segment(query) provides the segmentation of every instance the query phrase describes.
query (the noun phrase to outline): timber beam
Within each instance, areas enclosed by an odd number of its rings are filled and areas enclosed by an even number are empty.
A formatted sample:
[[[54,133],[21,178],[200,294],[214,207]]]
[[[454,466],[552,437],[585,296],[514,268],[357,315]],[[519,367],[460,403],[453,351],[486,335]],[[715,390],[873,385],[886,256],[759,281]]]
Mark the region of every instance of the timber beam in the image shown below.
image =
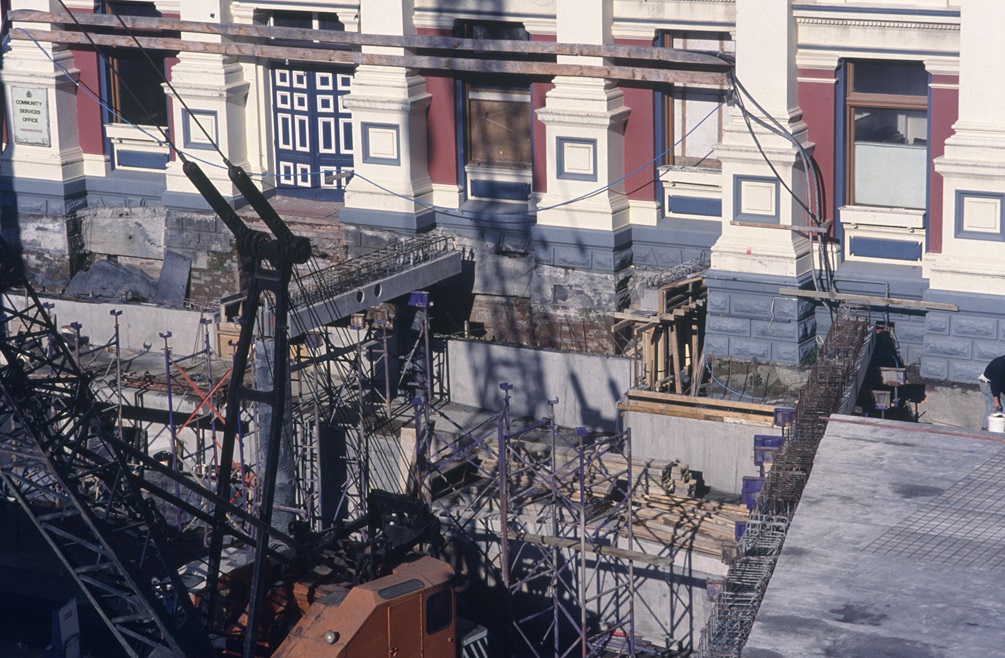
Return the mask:
[[[544,77],[565,76],[717,87],[725,86],[725,74],[733,64],[713,53],[665,48],[613,45],[568,44],[507,40],[479,40],[424,36],[393,36],[227,23],[219,24],[174,19],[62,13],[14,10],[7,15],[13,25],[11,38],[83,46],[130,48],[140,47],[173,52],[193,52],[327,64],[391,66],[427,71],[448,71],[526,75]],[[594,66],[560,63],[553,60],[559,55],[577,55],[604,58],[605,64]],[[399,47],[411,51],[403,55],[364,53],[353,49],[361,46]],[[177,33],[202,34],[230,37],[230,42],[207,42],[164,35]],[[299,41],[303,46],[274,45],[274,40]],[[34,26],[48,24],[62,29],[42,30]],[[122,25],[142,34],[127,35]]]

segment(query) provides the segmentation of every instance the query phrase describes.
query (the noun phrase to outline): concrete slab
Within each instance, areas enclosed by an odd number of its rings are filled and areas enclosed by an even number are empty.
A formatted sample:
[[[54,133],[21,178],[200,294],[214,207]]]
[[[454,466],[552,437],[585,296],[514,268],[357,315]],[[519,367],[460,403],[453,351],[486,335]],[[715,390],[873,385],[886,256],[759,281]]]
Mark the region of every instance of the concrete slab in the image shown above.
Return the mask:
[[[913,657],[1001,655],[1001,640],[1005,625],[1005,592],[997,585],[1005,570],[1005,437],[991,433],[958,431],[915,424],[837,415],[831,419],[820,446],[813,471],[742,655],[747,658],[775,658],[780,656]]]
[[[290,338],[302,335],[315,328],[329,324],[376,305],[427,287],[461,272],[462,251],[450,251],[428,261],[417,264],[404,271],[368,283],[355,289],[336,294],[318,303],[296,303],[290,314]]]

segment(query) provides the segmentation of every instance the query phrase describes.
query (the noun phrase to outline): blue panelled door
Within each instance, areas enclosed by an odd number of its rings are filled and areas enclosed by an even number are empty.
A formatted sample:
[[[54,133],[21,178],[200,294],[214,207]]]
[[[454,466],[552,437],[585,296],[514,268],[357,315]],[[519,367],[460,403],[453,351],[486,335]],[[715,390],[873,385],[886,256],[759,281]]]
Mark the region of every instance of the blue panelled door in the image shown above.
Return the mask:
[[[282,193],[322,200],[339,201],[343,199],[346,180],[340,178],[326,182],[331,175],[353,170],[353,154],[351,117],[343,102],[350,89],[351,71],[311,68],[277,64],[272,68],[272,79],[277,186]]]

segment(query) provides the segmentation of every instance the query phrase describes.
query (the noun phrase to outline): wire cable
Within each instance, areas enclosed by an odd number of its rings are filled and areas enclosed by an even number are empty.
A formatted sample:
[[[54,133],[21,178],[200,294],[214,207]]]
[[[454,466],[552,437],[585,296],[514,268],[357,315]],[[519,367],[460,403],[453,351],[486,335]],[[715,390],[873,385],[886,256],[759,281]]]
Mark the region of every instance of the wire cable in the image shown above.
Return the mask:
[[[93,39],[90,34],[79,21],[66,5],[63,0],[57,0],[63,9],[71,18],[80,31],[94,49],[97,55],[107,60],[108,57]],[[123,81],[117,69],[113,66],[109,66],[108,70],[115,78],[120,88],[126,90],[130,97],[137,106],[142,107],[143,103],[138,97],[128,84]],[[156,125],[167,144],[174,150],[174,146],[164,127]],[[144,49],[143,53],[152,64],[149,56]],[[24,34],[28,34],[23,28],[19,28]],[[117,111],[116,116],[121,118]],[[33,40],[41,48],[37,41]],[[89,90],[92,94],[94,90]]]
[[[149,54],[148,49],[141,44],[136,36],[126,23],[121,15],[113,11],[112,13],[118,20],[120,24],[126,32],[132,39],[153,69],[157,72],[162,81],[166,84],[188,114],[190,120],[194,121],[207,140],[221,157],[224,163],[230,168],[231,164],[230,161],[220,148],[217,142],[210,135],[207,130],[192,111],[184,99],[177,91],[171,82],[169,81],[162,68],[158,67]],[[59,0],[60,4],[66,9],[63,0]]]
[[[679,139],[673,144],[642,165],[621,177],[585,194],[549,206],[539,207],[534,212],[551,210],[574,204],[601,194],[634,175],[648,168],[678,146],[725,104],[719,103]],[[490,216],[494,218],[501,216],[524,215],[530,213],[518,212],[487,213],[478,211],[456,210],[425,202],[415,197],[397,193],[362,175],[357,172],[353,172],[353,177],[359,178],[386,193],[436,211],[443,215],[463,219],[474,219],[480,216]],[[525,224],[526,222],[497,222],[501,224]]]
[[[711,368],[707,355],[704,359],[705,367],[713,382],[717,384],[725,391],[740,398],[749,398],[757,402],[763,402],[766,398],[766,396],[759,397],[743,392],[738,392],[730,388],[724,383],[717,378],[715,376]]]
[[[220,154],[226,164],[215,163],[178,148],[161,126],[156,126],[162,134],[160,138],[124,117],[84,83],[74,79],[64,67],[54,60],[40,43],[23,28],[16,27],[43,52],[67,79],[115,117],[161,145],[169,147],[183,159],[187,158],[205,165],[221,169],[229,169],[230,162],[214,140],[205,132],[205,128],[199,124],[216,151]],[[527,225],[526,221],[500,221],[498,217],[530,215],[529,211],[488,212],[459,210],[428,203],[419,198],[395,192],[353,170],[352,177],[360,179],[388,194],[435,211],[444,216],[470,220],[486,217],[494,218],[497,224]],[[725,104],[719,103],[673,144],[645,163],[619,178],[582,195],[548,206],[536,208],[534,213],[565,207],[589,199],[605,192],[634,175],[648,168],[682,143]],[[265,172],[249,172],[249,176],[260,179],[278,178],[278,174]],[[191,110],[174,87],[168,83],[172,91],[191,115]],[[121,86],[138,102],[133,91],[118,78]],[[142,50],[155,69],[157,69],[142,45],[137,41],[138,47]],[[100,48],[87,36],[93,47],[101,54]],[[323,175],[322,170],[309,175]],[[157,72],[167,82],[163,72]],[[135,41],[135,36],[129,33]]]
[[[823,210],[822,187],[822,175],[817,164],[800,142],[747,91],[736,75],[735,70],[730,70],[729,79],[734,90],[734,97],[749,132],[760,154],[771,170],[775,177],[802,209],[806,212],[810,224],[820,227]],[[808,199],[804,202],[784,180],[766,154],[751,123],[756,123],[773,134],[783,137],[794,145],[802,162],[806,180]],[[809,243],[818,245],[821,274],[816,266],[811,268],[813,283],[817,291],[831,290],[834,286],[833,273],[824,237],[810,232]],[[767,118],[767,122],[748,111],[745,105],[744,96]],[[833,303],[823,300],[833,319],[835,311]],[[826,276],[827,285],[823,286],[823,276]]]

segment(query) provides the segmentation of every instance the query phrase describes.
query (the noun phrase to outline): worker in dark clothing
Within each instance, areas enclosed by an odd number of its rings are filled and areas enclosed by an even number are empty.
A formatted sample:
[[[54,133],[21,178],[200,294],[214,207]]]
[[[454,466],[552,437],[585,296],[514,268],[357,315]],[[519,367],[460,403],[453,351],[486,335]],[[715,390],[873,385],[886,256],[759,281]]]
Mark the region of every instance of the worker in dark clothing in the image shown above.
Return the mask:
[[[987,429],[987,418],[993,413],[1002,412],[1001,394],[1005,391],[1005,356],[999,356],[991,361],[986,367],[982,375],[978,378],[981,391],[985,399],[985,411],[981,429]]]

